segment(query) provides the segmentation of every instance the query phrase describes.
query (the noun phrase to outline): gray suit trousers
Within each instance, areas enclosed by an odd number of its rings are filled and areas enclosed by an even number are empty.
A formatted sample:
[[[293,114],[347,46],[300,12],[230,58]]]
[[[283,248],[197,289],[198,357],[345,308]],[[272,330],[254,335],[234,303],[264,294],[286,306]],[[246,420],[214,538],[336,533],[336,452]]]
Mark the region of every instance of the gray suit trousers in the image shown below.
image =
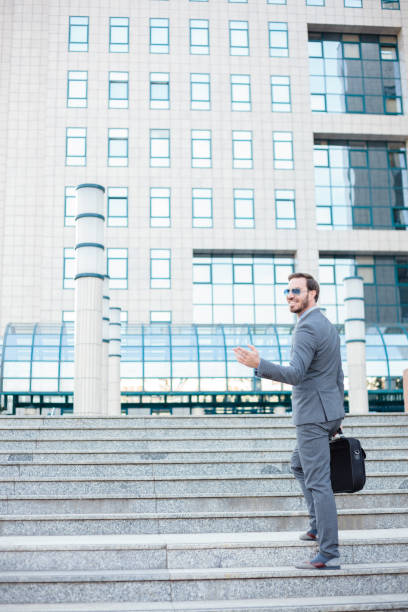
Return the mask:
[[[305,498],[310,518],[310,529],[317,530],[319,541],[319,549],[322,554],[329,557],[339,556],[338,543],[338,528],[337,511],[330,478],[330,456],[329,441],[330,435],[335,433],[341,425],[342,419],[337,419],[331,421],[305,424],[296,426],[297,445],[293,452],[291,462],[291,470],[299,482]]]

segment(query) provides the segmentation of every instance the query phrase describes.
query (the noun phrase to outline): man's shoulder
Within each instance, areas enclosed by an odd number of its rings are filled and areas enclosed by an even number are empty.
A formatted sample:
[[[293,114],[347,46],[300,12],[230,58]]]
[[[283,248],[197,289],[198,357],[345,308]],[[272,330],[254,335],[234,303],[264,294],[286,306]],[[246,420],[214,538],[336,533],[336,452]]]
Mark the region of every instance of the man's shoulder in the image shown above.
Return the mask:
[[[299,320],[296,327],[296,331],[305,331],[311,333],[321,333],[324,329],[328,332],[330,328],[336,328],[333,324],[325,315],[319,308],[314,309],[304,317]]]

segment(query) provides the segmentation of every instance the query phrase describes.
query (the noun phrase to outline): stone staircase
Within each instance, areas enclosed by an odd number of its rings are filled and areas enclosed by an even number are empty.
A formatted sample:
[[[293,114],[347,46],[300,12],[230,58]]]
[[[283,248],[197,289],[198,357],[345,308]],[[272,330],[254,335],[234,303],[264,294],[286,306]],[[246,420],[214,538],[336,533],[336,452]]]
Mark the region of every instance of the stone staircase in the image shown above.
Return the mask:
[[[293,562],[310,558],[316,545],[298,540],[299,532],[307,527],[307,513],[296,482],[288,469],[295,433],[287,416],[129,417],[99,419],[67,417],[0,417],[0,612],[57,612],[188,611],[225,612],[241,611],[408,610],[408,414],[348,416],[343,423],[346,435],[358,437],[367,453],[367,484],[362,492],[335,496],[339,512],[342,570],[327,572],[296,570]]]

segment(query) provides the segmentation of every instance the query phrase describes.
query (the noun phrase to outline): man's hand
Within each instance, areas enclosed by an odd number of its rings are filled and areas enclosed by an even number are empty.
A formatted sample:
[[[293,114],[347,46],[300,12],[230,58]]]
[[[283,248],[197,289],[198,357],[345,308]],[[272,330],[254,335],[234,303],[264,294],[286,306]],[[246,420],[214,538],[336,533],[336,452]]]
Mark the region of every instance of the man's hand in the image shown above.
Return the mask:
[[[248,367],[253,368],[258,368],[260,362],[260,358],[259,354],[257,350],[253,345],[249,345],[250,350],[245,349],[240,347],[233,349],[237,360],[242,364]]]

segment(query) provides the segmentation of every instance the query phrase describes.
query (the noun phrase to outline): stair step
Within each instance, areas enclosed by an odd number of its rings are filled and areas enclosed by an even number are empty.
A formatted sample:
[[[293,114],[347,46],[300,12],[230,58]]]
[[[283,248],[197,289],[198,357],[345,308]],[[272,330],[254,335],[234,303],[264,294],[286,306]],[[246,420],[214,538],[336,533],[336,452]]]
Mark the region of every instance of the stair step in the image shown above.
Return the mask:
[[[50,463],[54,465],[65,464],[87,464],[91,463],[96,465],[108,463],[113,464],[122,464],[138,462],[177,462],[184,463],[203,461],[213,462],[215,459],[219,462],[241,461],[246,463],[259,461],[276,462],[285,462],[290,461],[292,450],[271,450],[255,449],[251,451],[229,450],[221,451],[217,450],[209,451],[178,451],[170,450],[162,452],[99,452],[74,450],[70,452],[56,450],[23,452],[21,449],[16,452],[0,450],[0,466],[12,464],[34,464],[41,465]],[[400,447],[392,447],[368,446],[365,442],[364,447],[367,453],[367,461],[383,459],[398,459],[408,461],[408,442],[406,448]]]
[[[254,567],[236,568],[117,570],[25,572],[0,572],[0,584],[4,603],[23,603],[74,602],[79,600],[83,602],[132,600],[141,602],[150,601],[183,601],[252,598],[270,598],[285,597],[289,592],[292,597],[300,597],[309,592],[318,597],[342,595],[346,592],[356,592],[367,595],[380,594],[384,592],[408,593],[408,563],[372,563],[368,564],[344,564],[341,569],[323,572],[319,570],[297,570],[291,566],[275,568]]]
[[[169,534],[148,535],[66,536],[30,537],[24,536],[0,537],[0,571],[28,571],[35,567],[36,571],[68,570],[139,569],[164,569],[234,567],[275,567],[291,565],[300,559],[313,557],[315,544],[298,540],[301,532],[253,532],[249,533],[213,533],[173,535]],[[358,531],[341,531],[339,537],[343,564],[357,564],[366,563],[376,558],[384,562],[392,562],[396,559],[408,564],[408,528]]]
[[[0,486],[3,495],[11,496],[16,495],[37,496],[41,495],[78,496],[116,494],[149,497],[156,495],[181,496],[195,494],[207,495],[222,494],[227,496],[231,493],[245,495],[269,492],[298,491],[298,485],[292,474],[268,474],[260,476],[254,475],[250,477],[226,476],[219,478],[194,474],[181,479],[174,477],[163,477],[152,480],[152,476],[141,476],[137,478],[110,479],[106,477],[102,478],[44,478],[36,477],[13,480],[0,478]],[[396,472],[382,473],[378,472],[369,474],[366,481],[365,490],[371,490],[395,488],[400,489],[408,489],[408,472]]]
[[[251,612],[305,612],[336,612],[373,611],[384,612],[390,610],[402,612],[408,612],[408,595],[404,593],[389,594],[362,595],[327,597],[296,598],[252,599],[229,600],[161,602],[121,602],[54,604],[23,604],[0,606],[0,612]]]
[[[40,514],[99,514],[112,514],[144,512],[231,512],[272,511],[277,510],[288,511],[305,509],[303,497],[299,490],[289,492],[267,492],[243,496],[233,492],[226,496],[212,493],[207,496],[197,495],[174,496],[156,494],[142,498],[136,495],[107,494],[103,496],[80,495],[74,496],[21,496],[17,495],[7,496],[0,496],[0,513],[4,515],[29,514],[33,516]],[[336,504],[338,509],[355,508],[364,508],[368,509],[404,507],[408,509],[408,490],[390,489],[386,490],[364,490],[351,494],[336,494]]]
[[[260,424],[256,427],[245,426],[217,426],[197,427],[192,425],[188,427],[152,427],[148,429],[142,426],[136,427],[129,423],[128,427],[71,428],[41,427],[36,428],[30,427],[6,428],[1,431],[3,439],[8,441],[53,440],[74,440],[78,442],[82,440],[153,440],[171,440],[198,439],[202,440],[219,439],[234,440],[244,438],[250,439],[255,438],[259,440],[265,439],[269,440],[277,438],[295,438],[295,427],[288,425],[278,425]],[[345,433],[349,436],[365,439],[370,436],[380,437],[389,436],[396,436],[407,439],[408,435],[401,424],[368,424],[344,428]]]
[[[155,479],[193,477],[198,474],[210,477],[237,476],[258,476],[276,474],[291,474],[290,461],[249,460],[245,462],[231,460],[223,461],[218,459],[211,461],[191,461],[187,463],[167,460],[161,461],[154,461],[144,460],[120,464],[116,463],[102,463],[96,464],[92,462],[79,464],[44,464],[31,462],[27,463],[10,461],[7,465],[0,465],[0,481],[6,479],[59,478],[79,477],[77,478],[120,479],[146,477]],[[366,473],[403,473],[407,471],[408,451],[406,456],[401,455],[390,459],[366,459]]]
[[[290,426],[292,422],[291,414],[283,415],[221,415],[201,416],[187,415],[181,416],[176,413],[172,415],[164,414],[152,416],[127,416],[123,415],[119,417],[77,417],[70,415],[48,417],[43,415],[31,416],[16,416],[4,414],[0,414],[0,428],[33,427],[39,427],[43,426],[60,428],[109,427],[120,427],[127,428],[130,423],[149,429],[155,427],[170,427],[191,426],[196,428],[212,426],[216,423],[224,427],[230,425],[247,427],[249,423],[254,426],[264,427],[265,424],[282,425]],[[343,422],[344,426],[375,424],[408,424],[408,414],[401,412],[395,412],[379,413],[371,412],[367,414],[353,415],[347,414]]]
[[[238,446],[241,451],[266,450],[281,452],[281,450],[292,451],[296,443],[294,434],[286,437],[262,438],[258,436],[229,438],[224,437],[203,439],[183,437],[174,439],[165,438],[161,439],[109,439],[101,433],[97,438],[89,439],[65,439],[62,433],[59,439],[41,439],[23,440],[15,439],[11,440],[3,439],[1,445],[2,450],[12,453],[25,453],[53,451],[78,452],[122,452],[159,453],[176,451],[183,452],[193,451],[197,452],[206,451],[236,451]],[[383,435],[367,434],[363,437],[358,435],[365,450],[372,448],[396,448],[408,449],[408,435],[402,435],[400,430],[398,435]]]
[[[255,531],[259,532],[280,530],[285,531],[304,529],[308,523],[306,510],[299,511],[231,512],[184,513],[108,514],[26,515],[4,515],[0,517],[0,532],[1,536],[22,535],[51,535],[62,534],[66,535],[117,534],[147,534],[170,533],[233,532]],[[405,527],[408,523],[408,508],[377,508],[373,514],[373,509],[359,509],[339,510],[339,529],[377,529]]]

